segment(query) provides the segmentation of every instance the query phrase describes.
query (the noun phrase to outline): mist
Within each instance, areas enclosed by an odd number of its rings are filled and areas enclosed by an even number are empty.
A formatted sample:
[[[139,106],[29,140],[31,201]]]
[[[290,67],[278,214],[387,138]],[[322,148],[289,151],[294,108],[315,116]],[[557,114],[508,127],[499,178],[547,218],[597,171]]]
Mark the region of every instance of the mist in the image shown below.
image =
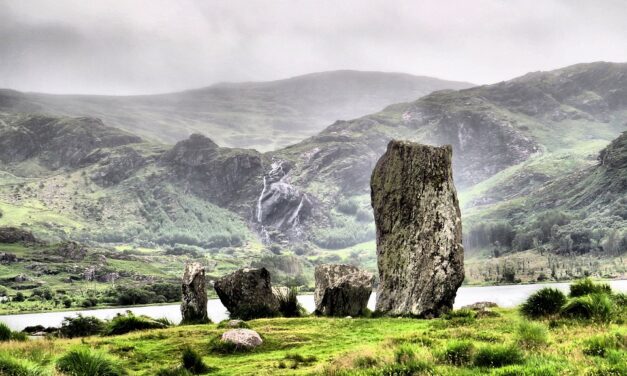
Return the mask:
[[[318,71],[349,69],[403,72],[482,84],[498,82],[532,71],[547,70],[581,62],[627,60],[627,9],[622,1],[543,0],[541,8],[537,2],[485,0],[471,1],[261,1],[238,0],[228,1],[86,1],[72,0],[19,2],[2,0],[0,4],[0,88],[56,93],[133,94],[178,91],[224,81],[272,80]]]

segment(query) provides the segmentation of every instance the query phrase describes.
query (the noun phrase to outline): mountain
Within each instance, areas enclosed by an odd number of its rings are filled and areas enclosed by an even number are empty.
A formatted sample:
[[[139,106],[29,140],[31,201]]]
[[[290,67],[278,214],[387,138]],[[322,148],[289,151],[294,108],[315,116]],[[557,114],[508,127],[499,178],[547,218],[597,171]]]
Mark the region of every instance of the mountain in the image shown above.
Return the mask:
[[[597,270],[606,277],[625,272],[625,237],[624,135],[618,138],[627,128],[627,64],[591,62],[548,72],[538,72],[497,84],[458,90],[438,91],[410,102],[392,105],[374,114],[348,121],[337,121],[317,134],[291,146],[264,153],[249,149],[222,147],[215,139],[197,133],[170,146],[131,135],[92,118],[69,118],[64,116],[0,113],[1,174],[0,197],[1,225],[26,225],[45,238],[132,245],[151,249],[188,247],[207,251],[206,258],[268,266],[281,278],[302,274],[318,262],[351,262],[374,268],[374,235],[369,186],[371,170],[391,139],[406,139],[427,144],[452,144],[454,177],[462,207],[466,251],[471,269],[475,258],[495,263],[493,271],[482,270],[468,274],[472,281],[500,280],[511,265],[511,257],[531,252],[538,265],[535,269],[519,261],[527,281],[553,273],[556,279],[584,273],[594,261],[608,266]],[[562,261],[582,256],[595,258],[586,264]],[[50,142],[39,139],[41,128],[50,129]],[[75,133],[80,135],[82,148],[74,147]]]
[[[26,93],[0,89],[0,112],[22,112],[74,117],[81,116],[97,117],[109,125],[123,129],[148,139],[166,143],[174,143],[184,139],[193,133],[204,134],[223,146],[243,147],[266,151],[283,147],[315,134],[336,119],[352,118],[379,110],[392,103],[409,101],[437,90],[467,88],[472,84],[397,73],[346,71],[333,71],[311,74],[272,82],[223,83],[204,88],[169,94],[133,96],[57,95]]]

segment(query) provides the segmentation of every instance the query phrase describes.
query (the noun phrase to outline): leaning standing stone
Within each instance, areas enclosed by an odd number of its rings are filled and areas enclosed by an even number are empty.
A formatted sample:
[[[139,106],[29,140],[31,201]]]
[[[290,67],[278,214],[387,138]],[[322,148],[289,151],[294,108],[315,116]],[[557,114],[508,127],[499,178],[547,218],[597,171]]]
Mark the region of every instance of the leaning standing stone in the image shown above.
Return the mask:
[[[343,264],[326,264],[316,266],[315,271],[315,284],[316,286],[314,295],[315,307],[315,313],[330,316],[355,316],[362,315],[366,310],[368,301],[372,292],[373,278],[372,274],[361,270],[355,266]]]
[[[200,263],[191,263],[186,265],[182,285],[182,302],[181,307],[182,319],[182,323],[205,323],[210,321],[208,317],[207,308],[207,295],[205,277],[205,269]]]
[[[371,195],[377,234],[377,253],[380,282],[377,298],[376,310],[392,315],[409,315],[425,317],[435,317],[451,309],[458,289],[464,278],[461,215],[453,181],[451,164],[452,150],[451,146],[433,147],[410,142],[393,140],[388,145],[386,153],[378,161],[371,178]]]
[[[240,269],[219,279],[214,283],[214,287],[222,303],[228,310],[232,318],[238,318],[246,320],[263,317],[270,317],[278,315],[278,301],[272,290],[270,273],[264,268],[257,269],[249,268],[244,269]]]

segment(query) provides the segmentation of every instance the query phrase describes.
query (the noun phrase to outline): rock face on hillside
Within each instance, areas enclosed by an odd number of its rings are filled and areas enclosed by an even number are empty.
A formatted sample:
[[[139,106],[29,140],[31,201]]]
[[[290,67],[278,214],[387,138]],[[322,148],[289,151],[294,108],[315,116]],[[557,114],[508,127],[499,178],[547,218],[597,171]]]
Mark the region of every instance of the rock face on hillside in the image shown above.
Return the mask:
[[[357,316],[364,313],[370,296],[372,292],[372,286],[374,278],[370,273],[361,270],[355,266],[342,264],[326,264],[324,265],[318,265],[315,270],[315,279],[316,287],[314,297],[316,308],[316,313],[329,316]]]
[[[182,283],[182,302],[181,306],[182,322],[187,323],[203,323],[209,321],[207,310],[207,295],[205,277],[205,269],[200,263],[192,263],[186,265]]]
[[[231,316],[247,320],[253,318],[276,316],[278,309],[278,302],[272,290],[270,273],[264,268],[255,269],[251,268],[244,268],[222,277],[215,282],[214,287],[222,303],[227,309]]]
[[[390,141],[386,152],[377,164],[371,176],[372,203],[377,231],[377,253],[380,282],[376,310],[392,315],[411,315],[425,317],[434,317],[452,308],[456,292],[464,278],[461,215],[453,182],[451,165],[452,151],[450,146],[434,147],[401,141]]]
[[[0,243],[15,243],[20,242],[33,243],[37,241],[30,231],[25,230],[15,227],[0,227]]]

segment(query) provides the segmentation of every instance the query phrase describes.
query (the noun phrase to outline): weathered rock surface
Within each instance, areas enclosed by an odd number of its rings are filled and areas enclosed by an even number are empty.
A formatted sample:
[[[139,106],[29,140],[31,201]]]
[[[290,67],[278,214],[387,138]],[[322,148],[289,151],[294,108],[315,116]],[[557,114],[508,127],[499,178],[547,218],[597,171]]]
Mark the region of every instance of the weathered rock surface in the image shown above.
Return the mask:
[[[316,266],[315,271],[315,283],[316,287],[314,295],[315,307],[315,313],[332,316],[355,316],[363,314],[367,306],[368,301],[372,291],[372,286],[374,278],[371,274],[351,265],[341,264],[326,264]]]
[[[462,309],[468,309],[477,311],[492,308],[498,307],[497,303],[486,301],[481,301],[483,302],[478,302],[468,305],[462,307]]]
[[[278,308],[278,302],[272,290],[270,274],[266,268],[246,268],[238,270],[219,279],[214,283],[214,287],[222,303],[230,313],[231,317],[245,319],[276,316]]]
[[[377,232],[377,252],[380,283],[378,292],[376,310],[392,315],[411,315],[425,317],[437,316],[451,309],[456,293],[464,278],[461,215],[453,181],[451,165],[452,151],[451,146],[435,147],[400,141],[390,141],[386,152],[377,163],[371,178],[371,194]]]
[[[249,348],[253,348],[261,345],[263,341],[259,334],[256,331],[248,329],[233,329],[222,334],[221,340],[224,342],[229,342],[234,344],[238,347]]]
[[[15,243],[19,242],[34,243],[37,241],[30,231],[25,230],[15,227],[0,227],[0,243]]]
[[[200,323],[209,321],[207,310],[207,295],[205,277],[205,268],[199,263],[191,263],[186,265],[182,283],[182,302],[181,306],[182,322],[187,323]]]

